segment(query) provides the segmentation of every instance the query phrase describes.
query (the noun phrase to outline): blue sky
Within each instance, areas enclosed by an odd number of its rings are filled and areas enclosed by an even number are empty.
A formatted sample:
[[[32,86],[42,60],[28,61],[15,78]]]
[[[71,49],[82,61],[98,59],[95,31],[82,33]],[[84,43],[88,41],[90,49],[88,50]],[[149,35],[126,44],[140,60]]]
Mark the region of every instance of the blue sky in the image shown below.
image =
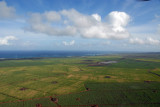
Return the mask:
[[[0,50],[84,50],[119,51],[160,51],[160,0],[141,1],[135,0],[0,0]]]

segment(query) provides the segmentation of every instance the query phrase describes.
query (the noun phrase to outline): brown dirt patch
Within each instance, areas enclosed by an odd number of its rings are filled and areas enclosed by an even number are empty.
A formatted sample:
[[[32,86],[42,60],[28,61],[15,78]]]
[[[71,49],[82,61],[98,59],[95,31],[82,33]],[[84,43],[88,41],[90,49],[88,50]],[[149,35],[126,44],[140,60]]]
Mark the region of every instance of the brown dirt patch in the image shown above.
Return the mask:
[[[144,81],[144,83],[153,83],[155,81]]]
[[[58,103],[58,98],[54,98],[50,97],[50,100],[53,102]]]
[[[77,101],[81,100],[79,99],[81,98],[76,98]]]
[[[19,90],[23,91],[29,89],[27,88],[23,87],[19,89]]]
[[[106,76],[103,78],[112,78],[110,76]]]
[[[154,90],[151,92],[156,93],[158,92],[158,90]]]
[[[100,107],[97,105],[91,105],[91,107]]]
[[[89,89],[91,88],[86,88],[87,91],[91,90]]]
[[[59,82],[55,81],[50,82],[53,84],[57,84]]]
[[[36,104],[36,107],[42,107],[42,104]]]
[[[35,79],[31,79],[35,81],[38,79],[34,78]]]
[[[75,76],[71,74],[66,77],[69,78]]]

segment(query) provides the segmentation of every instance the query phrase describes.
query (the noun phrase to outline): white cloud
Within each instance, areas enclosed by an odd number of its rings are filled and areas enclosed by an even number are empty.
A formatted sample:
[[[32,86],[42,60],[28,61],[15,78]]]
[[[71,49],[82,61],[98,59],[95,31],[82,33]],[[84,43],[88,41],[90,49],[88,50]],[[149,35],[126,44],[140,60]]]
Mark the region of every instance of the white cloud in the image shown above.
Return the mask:
[[[156,39],[154,39],[150,37],[147,38],[147,43],[151,45],[159,45],[160,43],[160,41]]]
[[[70,46],[75,44],[75,41],[73,40],[69,42],[63,41],[62,43],[66,46]]]
[[[16,40],[18,39],[14,36],[5,36],[7,37],[0,38],[0,45],[10,45],[9,40]]]
[[[129,41],[131,44],[135,44],[148,45],[160,45],[160,40],[154,39],[150,37],[149,37],[145,39],[135,38],[130,38]]]
[[[62,18],[61,17],[57,12],[53,11],[48,11],[50,12],[46,12],[43,14],[46,19],[47,20],[52,22],[53,21],[58,21]]]
[[[137,38],[130,38],[129,41],[130,43],[135,44],[144,44],[145,43],[144,40]]]
[[[97,21],[101,22],[101,16],[100,16],[97,14],[92,14],[92,15]]]
[[[28,22],[30,26],[25,28],[25,30],[28,30],[33,32],[42,33],[49,35],[59,36],[60,34],[60,36],[67,35],[71,35],[75,34],[76,30],[75,32],[76,29],[73,27],[69,25],[68,25],[64,28],[60,28],[57,26],[53,24],[56,24],[51,21],[56,21],[60,20],[60,17],[56,15],[58,15],[58,13],[56,13],[52,11],[52,12],[45,12],[44,14],[36,13],[31,14],[31,16],[29,20],[28,21]],[[47,18],[49,17],[45,14],[49,14],[53,17]],[[55,13],[53,14],[51,13]],[[55,18],[54,16],[55,15]],[[55,26],[52,26],[53,25]]]
[[[29,22],[29,26],[25,27],[27,28],[25,29],[33,32],[42,33],[53,36],[76,36],[78,35],[87,38],[95,38],[114,39],[121,39],[129,37],[129,33],[128,32],[125,28],[127,24],[128,24],[130,20],[130,16],[124,12],[120,12],[116,11],[111,12],[108,16],[108,20],[106,20],[102,22],[101,20],[101,16],[97,14],[87,15],[80,13],[74,9],[69,9],[71,10],[64,10],[57,12],[53,11],[42,13],[43,14],[37,13],[33,13],[28,21]]]
[[[109,14],[109,18],[105,22],[97,21],[97,19],[95,17],[87,15],[82,14],[73,9],[69,10],[63,10],[61,13],[68,18],[68,20],[72,22],[73,26],[76,27],[77,31],[79,34],[80,35],[87,38],[104,38],[106,39],[110,38],[115,39],[120,39],[127,38],[129,35],[130,34],[126,31],[124,27],[126,26],[129,21],[129,15],[128,15],[124,12],[120,12],[114,11]],[[98,14],[95,16],[99,16]],[[114,30],[117,29],[118,27],[118,30]],[[108,20],[108,24],[107,22]]]
[[[67,18],[70,23],[71,21],[70,25],[71,24],[76,27],[79,28],[84,27],[88,27],[94,24],[95,24],[96,19],[91,16],[82,14],[75,10],[76,9],[73,9],[69,10],[64,10],[60,11],[60,14]]]
[[[15,8],[13,7],[7,6],[6,2],[4,1],[0,1],[0,19],[9,19],[15,17]]]
[[[109,15],[110,22],[113,27],[112,26],[113,31],[118,32],[118,31],[121,32],[125,32],[125,28],[124,28],[128,23],[130,20],[130,16],[128,15],[124,12],[113,11],[115,12],[111,12]]]

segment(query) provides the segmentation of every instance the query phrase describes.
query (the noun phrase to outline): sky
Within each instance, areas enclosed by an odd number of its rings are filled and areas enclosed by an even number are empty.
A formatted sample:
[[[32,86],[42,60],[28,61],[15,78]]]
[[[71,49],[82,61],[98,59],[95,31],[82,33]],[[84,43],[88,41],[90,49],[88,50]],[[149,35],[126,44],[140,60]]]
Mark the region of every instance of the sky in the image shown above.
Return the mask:
[[[160,0],[140,1],[142,0],[0,0],[0,50],[59,50],[88,51],[131,51],[154,52],[160,52]]]

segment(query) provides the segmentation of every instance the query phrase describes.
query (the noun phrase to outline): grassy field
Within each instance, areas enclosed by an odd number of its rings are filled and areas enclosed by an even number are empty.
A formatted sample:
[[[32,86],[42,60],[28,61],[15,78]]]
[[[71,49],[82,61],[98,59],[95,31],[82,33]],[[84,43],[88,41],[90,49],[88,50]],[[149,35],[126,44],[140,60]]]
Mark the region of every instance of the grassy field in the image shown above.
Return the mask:
[[[120,106],[125,107],[123,106],[131,107],[129,106],[144,107],[159,107],[160,105],[160,54],[123,54],[119,55],[114,55],[82,57],[58,58],[34,59],[12,60],[1,60],[0,63],[0,107],[33,107],[37,105],[35,104],[40,104],[45,107],[51,106],[55,107],[60,105],[65,107],[78,106],[83,105],[87,107],[91,107],[93,105],[97,105],[100,107]],[[59,99],[57,103],[51,101],[49,96]],[[110,61],[115,61],[118,63],[112,63],[104,64],[101,62],[107,62]]]

